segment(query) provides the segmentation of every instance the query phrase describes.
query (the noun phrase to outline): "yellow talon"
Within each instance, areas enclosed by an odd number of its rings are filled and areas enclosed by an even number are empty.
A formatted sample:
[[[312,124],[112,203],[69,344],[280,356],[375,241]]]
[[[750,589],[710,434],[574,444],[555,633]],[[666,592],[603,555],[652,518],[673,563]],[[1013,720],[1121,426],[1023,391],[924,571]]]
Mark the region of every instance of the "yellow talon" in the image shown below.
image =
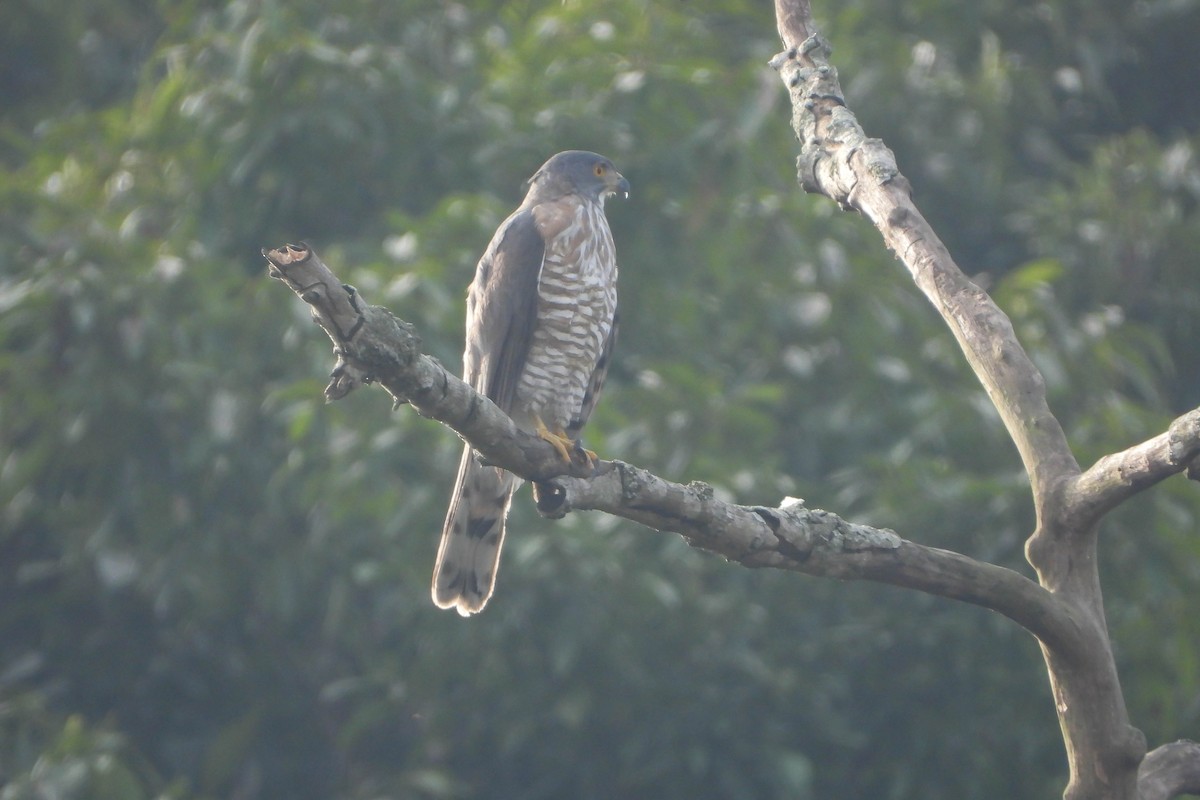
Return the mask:
[[[548,429],[540,417],[535,417],[535,431],[538,436],[553,445],[566,463],[572,463],[571,451],[576,444],[562,432],[554,432]]]

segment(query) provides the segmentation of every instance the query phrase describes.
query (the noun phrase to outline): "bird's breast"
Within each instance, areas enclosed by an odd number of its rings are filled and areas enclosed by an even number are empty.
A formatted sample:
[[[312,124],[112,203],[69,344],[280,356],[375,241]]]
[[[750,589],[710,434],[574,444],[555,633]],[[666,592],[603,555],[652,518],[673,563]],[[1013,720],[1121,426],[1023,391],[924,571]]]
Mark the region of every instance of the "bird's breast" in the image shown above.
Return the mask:
[[[598,203],[584,202],[569,204],[558,202],[535,218],[543,231],[551,231],[538,281],[537,316],[529,353],[516,391],[519,410],[540,416],[547,425],[564,430],[580,411],[585,391],[612,328],[617,299],[616,291],[617,271],[614,243],[602,208]]]

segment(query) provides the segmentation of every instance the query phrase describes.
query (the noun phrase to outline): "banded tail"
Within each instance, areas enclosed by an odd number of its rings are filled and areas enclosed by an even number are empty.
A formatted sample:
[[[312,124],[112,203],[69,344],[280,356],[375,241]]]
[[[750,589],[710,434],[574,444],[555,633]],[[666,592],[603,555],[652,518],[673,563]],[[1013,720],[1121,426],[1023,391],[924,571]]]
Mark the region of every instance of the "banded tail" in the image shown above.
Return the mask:
[[[432,599],[439,608],[455,608],[464,618],[482,610],[493,592],[498,564],[505,533],[505,522],[513,494],[521,480],[504,470],[479,464],[468,444],[464,451],[438,551],[432,586]]]

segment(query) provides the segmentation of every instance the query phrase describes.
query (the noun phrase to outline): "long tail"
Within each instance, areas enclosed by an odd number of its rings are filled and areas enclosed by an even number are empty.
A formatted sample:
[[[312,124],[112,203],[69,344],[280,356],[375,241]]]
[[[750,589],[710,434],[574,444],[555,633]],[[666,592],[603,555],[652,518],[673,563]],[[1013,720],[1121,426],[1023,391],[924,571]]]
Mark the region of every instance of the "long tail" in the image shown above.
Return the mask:
[[[505,533],[505,523],[512,496],[521,480],[505,470],[480,465],[468,445],[464,451],[449,509],[444,525],[432,582],[432,600],[440,608],[454,608],[464,617],[482,610],[493,592],[498,564]]]

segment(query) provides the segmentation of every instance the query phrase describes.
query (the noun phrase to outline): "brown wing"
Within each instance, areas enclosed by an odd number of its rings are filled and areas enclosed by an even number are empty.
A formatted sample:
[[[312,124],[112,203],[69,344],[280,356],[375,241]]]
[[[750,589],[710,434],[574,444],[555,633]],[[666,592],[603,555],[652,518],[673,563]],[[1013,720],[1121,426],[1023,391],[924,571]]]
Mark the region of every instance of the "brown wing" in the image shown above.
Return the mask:
[[[464,379],[507,412],[511,411],[516,387],[528,354],[537,317],[537,285],[545,251],[545,244],[535,224],[531,210],[521,210],[513,214],[501,225],[478,264],[475,278],[469,290],[464,371]]]

